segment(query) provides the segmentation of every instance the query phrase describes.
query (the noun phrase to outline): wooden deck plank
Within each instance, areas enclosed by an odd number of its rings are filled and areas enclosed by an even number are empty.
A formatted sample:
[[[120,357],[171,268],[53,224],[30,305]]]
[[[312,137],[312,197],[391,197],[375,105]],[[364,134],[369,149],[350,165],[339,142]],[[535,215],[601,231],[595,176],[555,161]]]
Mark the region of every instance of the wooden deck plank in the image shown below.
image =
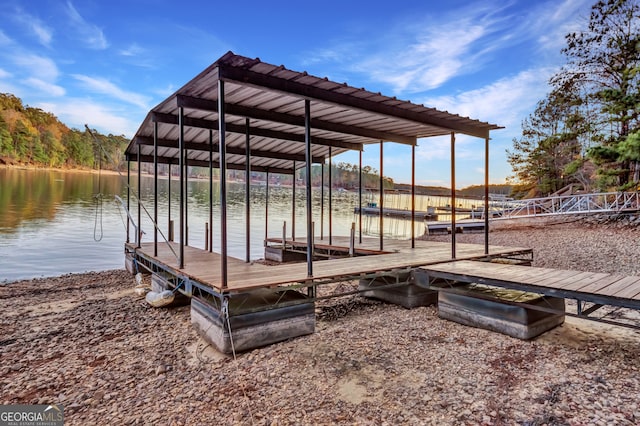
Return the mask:
[[[541,292],[551,289],[551,294],[559,290],[569,294],[573,293],[578,298],[592,299],[603,296],[618,304],[620,300],[640,300],[640,277],[634,276],[626,277],[615,274],[557,270],[558,274],[552,275],[552,282],[546,281],[541,283],[534,277],[540,272],[545,273],[541,268],[527,267],[521,267],[530,271],[532,279],[513,280],[514,276],[504,269],[496,268],[495,264],[480,262],[461,261],[453,263],[439,264],[426,267],[425,269],[448,274],[461,274],[466,280],[481,279],[493,280],[499,286],[501,282],[506,286],[522,287],[530,284]]]
[[[628,286],[624,289],[617,293],[615,296],[621,298],[633,298],[638,294],[640,287],[640,277],[638,277],[638,281],[635,282]]]
[[[601,279],[592,282],[576,289],[578,291],[588,293],[595,293],[602,294],[601,290],[611,285],[624,278],[625,277],[621,275],[607,274],[607,276]]]
[[[628,276],[601,290],[599,293],[614,297],[623,297],[625,293],[622,293],[627,289],[634,288],[640,284],[640,277],[636,276]]]

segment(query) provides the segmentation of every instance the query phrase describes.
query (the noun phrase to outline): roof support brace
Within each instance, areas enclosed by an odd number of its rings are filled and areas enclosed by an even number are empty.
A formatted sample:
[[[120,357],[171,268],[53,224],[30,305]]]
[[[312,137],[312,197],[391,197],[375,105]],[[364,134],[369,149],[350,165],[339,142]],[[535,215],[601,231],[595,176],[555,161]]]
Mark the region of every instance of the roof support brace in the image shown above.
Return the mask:
[[[415,144],[417,138],[388,132],[376,131],[355,126],[350,126],[316,119],[311,121],[311,127],[321,130],[364,137],[374,139],[383,139],[405,144]],[[226,113],[228,114],[261,120],[286,124],[303,127],[305,122],[303,117],[289,114],[263,110],[239,105],[227,105]],[[217,105],[214,101],[181,95],[177,95],[177,104],[186,108],[198,109],[208,111],[217,112]]]
[[[254,127],[252,130],[252,136],[259,136],[276,139],[285,140],[296,142],[304,142],[304,135],[266,129],[262,129]],[[323,146],[333,146],[345,149],[358,151],[363,149],[362,144],[318,137],[312,137],[312,144]],[[210,120],[188,117],[184,117],[184,125],[190,127],[209,129],[217,129],[219,126],[218,120]],[[171,114],[151,112],[151,120],[167,124],[177,124],[177,117]],[[227,131],[232,133],[245,134],[246,130],[245,126],[231,123],[225,123]]]
[[[446,119],[429,116],[407,109],[399,109],[386,104],[337,92],[293,81],[255,72],[245,69],[219,64],[219,80],[224,81],[233,81],[245,85],[249,85],[299,96],[318,100],[362,110],[439,127],[446,131],[455,129],[459,132],[482,138],[488,137],[488,130],[474,128],[458,122],[453,122]]]

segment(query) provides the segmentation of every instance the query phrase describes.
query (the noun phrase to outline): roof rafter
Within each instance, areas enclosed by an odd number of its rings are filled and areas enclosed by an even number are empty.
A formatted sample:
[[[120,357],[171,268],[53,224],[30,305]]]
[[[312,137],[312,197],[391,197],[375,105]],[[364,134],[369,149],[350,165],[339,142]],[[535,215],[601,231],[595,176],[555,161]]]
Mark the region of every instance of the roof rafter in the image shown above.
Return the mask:
[[[298,134],[253,127],[249,127],[249,131],[250,135],[282,140],[304,143],[304,134]],[[362,144],[316,137],[311,136],[311,141],[313,145],[329,146],[358,151],[362,151]],[[185,116],[183,122],[184,126],[194,127],[218,131],[219,125],[219,120],[212,120],[202,119]],[[178,115],[157,112],[151,111],[151,121],[167,124],[178,125]],[[225,123],[225,127],[228,132],[242,134],[247,134],[247,126],[230,123]]]
[[[304,163],[306,155],[284,153],[260,150],[250,149],[250,155],[253,157],[258,157],[294,161]],[[188,142],[184,142],[184,148],[191,151],[209,152],[209,143]],[[158,147],[179,148],[179,140],[163,139],[158,139]],[[137,136],[134,141],[141,145],[154,146],[154,142],[152,137],[141,136]],[[245,149],[226,146],[226,150],[227,154],[238,155],[246,155]],[[313,156],[312,163],[324,163],[325,157],[323,156]],[[212,147],[214,153],[219,153],[219,143],[214,143]]]
[[[458,132],[481,138],[489,138],[489,129],[478,129],[459,122],[455,123],[446,119],[425,115],[421,112],[412,111],[408,109],[399,108],[362,98],[320,88],[316,86],[301,83],[251,71],[249,69],[241,68],[225,63],[218,63],[218,78],[225,81],[236,82],[240,84],[263,88],[288,94],[293,94],[301,97],[328,102],[333,104],[340,105],[425,124],[430,125],[454,132]]]
[[[389,141],[412,145],[416,144],[416,138],[384,131],[379,131],[353,126],[319,120],[311,117],[311,128],[339,133],[347,134],[379,140]],[[227,114],[280,123],[297,126],[304,127],[304,116],[299,116],[254,108],[233,104],[225,104],[225,113]],[[182,107],[202,110],[214,112],[218,112],[218,106],[216,101],[181,95],[177,95],[177,105]]]
[[[251,171],[260,172],[265,172],[279,174],[293,174],[293,169],[271,167],[267,167],[251,165]],[[209,167],[209,161],[188,159],[187,161],[190,166]],[[177,159],[166,157],[158,157],[158,163],[163,164],[177,164]],[[239,164],[228,162],[226,166],[228,169],[239,170],[244,170],[246,169],[244,164]],[[154,157],[150,155],[140,155],[140,162],[150,163],[154,163]],[[137,153],[128,153],[126,157],[127,161],[131,161],[133,162],[138,161]],[[217,161],[213,161],[213,168],[220,168],[220,163]]]

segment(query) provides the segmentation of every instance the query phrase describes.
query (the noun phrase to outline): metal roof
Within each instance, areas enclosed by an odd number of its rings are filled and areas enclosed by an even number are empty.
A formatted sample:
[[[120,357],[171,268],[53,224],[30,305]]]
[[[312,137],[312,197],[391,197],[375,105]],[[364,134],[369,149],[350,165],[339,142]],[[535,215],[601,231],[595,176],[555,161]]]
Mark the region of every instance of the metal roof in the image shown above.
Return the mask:
[[[304,122],[305,100],[310,100],[312,149],[313,162],[323,162],[330,154],[335,155],[348,150],[362,150],[364,145],[386,141],[415,145],[418,138],[460,133],[488,139],[490,130],[501,129],[499,125],[491,124],[360,89],[307,74],[228,52],[149,112],[126,150],[127,159],[136,162],[139,143],[142,162],[152,162],[154,151],[154,123],[158,123],[158,162],[178,164],[179,108],[183,107],[184,141],[189,165],[209,166],[209,150],[213,149],[214,168],[218,160],[218,82],[224,80],[227,168],[244,169],[246,134],[250,134],[251,164],[252,170],[286,173],[303,166],[305,157]]]

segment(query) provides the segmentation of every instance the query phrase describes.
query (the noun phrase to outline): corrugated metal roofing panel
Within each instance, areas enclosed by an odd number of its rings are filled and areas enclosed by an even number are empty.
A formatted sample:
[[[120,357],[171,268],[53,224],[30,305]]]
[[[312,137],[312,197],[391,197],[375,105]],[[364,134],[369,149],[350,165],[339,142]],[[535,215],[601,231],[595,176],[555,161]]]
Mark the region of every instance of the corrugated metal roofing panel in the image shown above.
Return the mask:
[[[218,96],[218,72],[232,69],[244,78],[228,80],[225,85],[225,99],[227,104],[249,107],[250,128],[287,133],[296,138],[304,134],[302,119],[304,115],[304,98],[311,98],[312,121],[322,128],[311,128],[312,137],[333,140],[335,144],[346,142],[358,144],[374,143],[398,135],[414,138],[445,134],[453,132],[481,135],[501,127],[468,118],[349,86],[345,83],[341,83],[295,71],[229,52],[157,106],[151,111],[177,116],[177,97],[185,95],[215,103]],[[252,149],[270,152],[274,155],[304,154],[305,144],[300,142],[284,141],[264,136],[253,136]],[[184,127],[185,142],[207,144],[210,130],[196,127]],[[220,118],[214,110],[185,108],[185,117],[213,123]],[[159,138],[178,141],[178,129],[175,124],[159,123]],[[135,136],[153,137],[153,123],[150,112],[141,125]],[[245,135],[229,131],[226,140],[228,145],[237,149],[244,146]],[[291,167],[290,161],[273,159],[256,158],[254,163],[272,167]],[[225,118],[230,127],[244,128],[245,117],[241,113],[237,115],[228,114]],[[177,149],[163,147],[157,151],[162,157],[178,156]],[[324,156],[328,155],[328,146],[313,145],[312,151],[315,155]],[[271,113],[285,114],[286,122],[272,121]],[[126,152],[135,155],[137,148],[131,143]],[[244,156],[233,156],[233,161],[244,161]],[[145,146],[144,153],[153,152],[153,147]],[[344,148],[334,147],[333,152],[343,152]],[[214,137],[217,143],[217,129],[213,129]],[[296,88],[287,93],[287,87]],[[349,101],[342,104],[341,99]],[[380,137],[373,137],[377,132]]]

